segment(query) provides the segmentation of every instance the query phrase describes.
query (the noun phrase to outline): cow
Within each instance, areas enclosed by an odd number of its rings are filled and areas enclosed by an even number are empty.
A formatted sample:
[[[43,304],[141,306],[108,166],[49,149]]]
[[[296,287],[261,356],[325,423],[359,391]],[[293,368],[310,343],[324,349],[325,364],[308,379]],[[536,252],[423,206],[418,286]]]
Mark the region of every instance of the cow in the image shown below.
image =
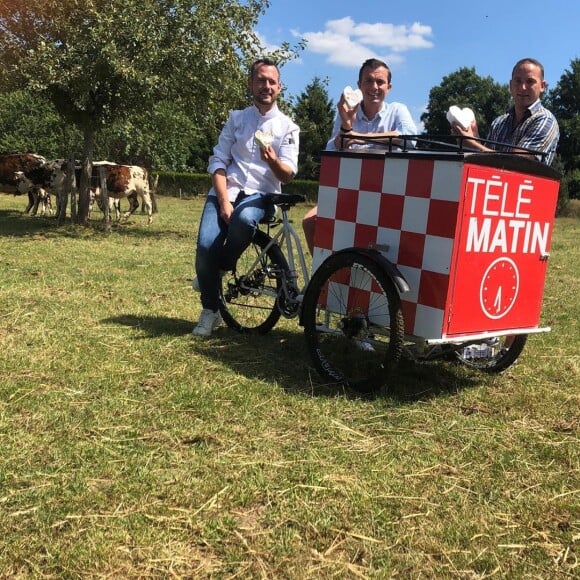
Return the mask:
[[[41,216],[52,212],[51,196],[53,167],[51,162],[47,162],[46,164],[28,171],[29,172],[19,171],[15,172],[15,179],[18,192],[22,194],[27,193],[29,201],[24,213],[31,213],[31,215],[36,215],[40,204],[42,204]]]
[[[141,167],[133,165],[102,165],[105,169],[107,193],[110,199],[119,199],[126,197],[130,203],[129,210],[122,215],[124,220],[128,219],[135,211],[139,206],[138,198],[140,198],[147,211],[148,217],[148,224],[152,224],[153,203],[154,195],[149,186],[148,171]],[[98,192],[100,195],[100,186]]]
[[[105,214],[105,209],[99,187],[98,189],[91,188],[90,192],[89,207],[89,217],[90,219],[95,202],[96,202],[100,210]],[[116,220],[119,221],[121,217],[121,206],[119,198],[108,197],[109,211],[110,216],[114,211]],[[136,198],[136,193],[131,196]]]
[[[0,189],[8,193],[13,193],[16,195],[28,193],[29,202],[25,211],[27,212],[35,206],[38,207],[38,203],[35,196],[39,188],[46,189],[49,183],[46,180],[48,174],[43,171],[47,164],[47,160],[42,156],[31,153],[17,154],[12,153],[8,154],[0,154]],[[26,178],[26,186],[24,183],[24,178]]]
[[[126,220],[139,206],[138,198],[143,199],[143,204],[147,209],[149,225],[152,221],[154,193],[150,190],[146,169],[136,166],[121,165],[108,161],[98,161],[92,163],[92,170],[89,187],[89,217],[96,201],[100,208],[104,211],[101,200],[101,167],[103,171],[106,185],[110,211],[114,210],[118,217],[120,210],[120,201],[123,197],[128,199],[130,206],[129,210],[123,214],[122,219]],[[51,183],[51,191],[57,195],[58,202],[57,216],[63,204],[62,202],[66,194],[65,190],[68,174],[68,162],[53,163]],[[74,170],[75,191],[78,192],[81,176],[82,167],[75,163]]]
[[[101,197],[101,184],[100,177],[102,168],[104,174],[108,197],[110,201],[110,208],[120,212],[120,201],[123,197],[128,199],[130,206],[128,211],[123,214],[122,219],[126,220],[139,206],[138,197],[142,200],[148,214],[148,224],[152,223],[153,203],[154,195],[149,187],[148,174],[147,170],[139,166],[127,165],[121,165],[106,161],[100,161],[92,163],[92,170],[90,188],[90,200],[89,213],[96,200],[102,210],[102,204],[98,201]],[[65,163],[53,175],[53,183],[58,190],[64,182],[67,168]],[[78,189],[81,169],[78,165],[75,169],[75,177]]]

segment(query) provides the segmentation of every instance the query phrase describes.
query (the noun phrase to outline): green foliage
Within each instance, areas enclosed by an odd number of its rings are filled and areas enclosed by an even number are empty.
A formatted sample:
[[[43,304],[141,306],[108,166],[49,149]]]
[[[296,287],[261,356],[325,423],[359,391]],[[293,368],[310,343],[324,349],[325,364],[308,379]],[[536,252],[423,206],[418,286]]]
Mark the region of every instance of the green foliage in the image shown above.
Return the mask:
[[[211,178],[209,174],[183,173],[164,172],[154,172],[159,175],[157,190],[159,194],[181,197],[186,197],[202,195],[206,195],[211,186]]]
[[[99,133],[95,149],[100,152],[100,157],[114,160],[118,162],[130,162],[167,171],[182,171],[188,168],[191,151],[191,144],[199,141],[199,132],[193,120],[184,111],[180,103],[161,101],[153,106],[152,110],[140,112],[130,118],[112,124]]]
[[[569,181],[571,198],[580,198],[580,184],[576,173],[580,170],[580,59],[571,60],[570,69],[565,71],[554,88],[549,91],[547,102],[558,121],[560,130],[560,139],[557,151],[562,158],[566,172],[571,173],[567,177]]]
[[[329,98],[327,89],[328,81],[315,77],[297,99],[293,107],[294,119],[300,127],[300,145],[298,178],[311,179],[317,177],[320,163],[320,151],[324,149],[332,131],[334,116],[334,107],[332,102]]]
[[[508,110],[510,95],[508,85],[496,83],[491,77],[480,77],[474,68],[463,67],[443,78],[441,84],[430,90],[427,111],[421,115],[421,120],[424,124],[425,133],[436,135],[448,135],[450,131],[449,124],[446,118],[446,113],[451,105],[456,105],[462,108],[469,107],[474,111],[478,125],[480,136],[485,137],[494,118]]]
[[[248,63],[258,55],[260,43],[254,29],[259,16],[269,5],[268,0],[177,0],[167,3],[156,0],[95,0],[91,2],[63,2],[59,0],[46,0],[32,3],[5,1],[0,12],[0,86],[45,91],[62,117],[84,131],[84,158],[92,160],[95,135],[102,128],[152,109],[161,101],[178,101],[194,124],[212,134],[222,125],[229,109],[238,107],[244,102]],[[81,201],[80,222],[86,221],[88,213],[88,191],[81,180]],[[291,59],[292,49],[286,48],[279,56]]]
[[[211,186],[211,178],[209,174],[189,173],[186,172],[178,173],[160,171],[154,173],[159,176],[157,191],[159,194],[180,197],[202,196],[206,195]],[[318,181],[295,179],[289,183],[282,186],[283,193],[296,193],[305,195],[308,202],[316,202],[318,194]]]
[[[569,192],[569,184],[561,156],[557,154],[551,166],[562,174],[562,178],[560,184],[556,209],[556,216],[564,216],[568,214],[569,200],[570,199]]]
[[[73,150],[79,146],[82,141],[80,133],[75,128],[64,122],[55,109],[51,102],[41,95],[19,90],[0,94],[0,152],[34,152],[49,158],[64,158],[63,152]]]
[[[8,3],[0,18],[0,55],[14,66],[0,75],[5,82],[47,91],[63,117],[85,128],[96,130],[114,120],[149,108],[159,100],[179,98],[198,124],[203,125],[213,121],[220,125],[228,109],[243,103],[247,63],[257,54],[258,40],[253,30],[259,15],[269,5],[266,0],[243,2],[232,0],[177,0],[168,4],[152,0],[96,0],[91,3],[75,3],[47,0],[37,3]],[[217,78],[228,79],[228,91],[223,91],[223,82],[215,83]]]
[[[305,195],[308,202],[317,203],[319,185],[318,181],[303,179],[295,179],[289,183],[282,186],[283,193],[289,194],[293,193]]]

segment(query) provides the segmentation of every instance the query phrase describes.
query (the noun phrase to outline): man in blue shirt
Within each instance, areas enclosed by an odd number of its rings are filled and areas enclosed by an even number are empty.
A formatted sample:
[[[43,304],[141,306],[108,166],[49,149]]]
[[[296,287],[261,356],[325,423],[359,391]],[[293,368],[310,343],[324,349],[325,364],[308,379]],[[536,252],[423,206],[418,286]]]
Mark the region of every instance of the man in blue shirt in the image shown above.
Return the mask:
[[[391,71],[385,62],[372,58],[364,62],[359,71],[358,87],[362,94],[362,101],[354,107],[349,106],[343,93],[339,101],[332,134],[326,146],[327,151],[340,149],[385,147],[385,143],[395,145],[399,142],[395,138],[400,135],[417,135],[417,128],[406,105],[396,102],[384,102],[391,88]],[[313,207],[304,217],[302,224],[309,251],[313,253],[317,207]],[[364,139],[371,136],[377,141],[372,141]],[[414,142],[408,141],[408,146],[414,146]]]
[[[478,151],[493,151],[518,152],[536,159],[550,165],[555,155],[559,137],[559,127],[554,115],[541,104],[540,97],[548,85],[544,79],[544,68],[540,62],[531,58],[526,58],[517,62],[513,69],[509,87],[514,103],[507,113],[496,118],[492,123],[487,140],[501,143],[490,143],[486,145],[480,141],[464,139],[465,146]],[[472,137],[480,138],[475,120],[467,129],[453,123],[452,132],[467,138]],[[530,149],[544,153],[545,155],[526,154],[525,149]]]

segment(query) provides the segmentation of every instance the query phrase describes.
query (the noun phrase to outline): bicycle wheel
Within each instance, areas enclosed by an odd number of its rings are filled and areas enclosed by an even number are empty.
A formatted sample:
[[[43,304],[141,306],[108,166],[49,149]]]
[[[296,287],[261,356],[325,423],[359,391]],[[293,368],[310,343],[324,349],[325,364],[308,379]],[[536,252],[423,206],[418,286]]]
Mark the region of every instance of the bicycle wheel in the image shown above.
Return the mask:
[[[390,277],[380,265],[366,255],[354,252],[336,253],[319,267],[313,276],[303,303],[303,321],[308,350],[316,370],[324,380],[332,384],[341,384],[359,392],[370,393],[378,390],[386,383],[389,374],[399,361],[403,347],[404,329],[403,317],[398,293]]]
[[[278,245],[274,244],[265,253],[264,251],[271,239],[266,233],[260,230],[256,230],[253,241],[243,253],[237,263],[235,272],[229,272],[222,278],[220,311],[223,319],[227,326],[240,332],[264,334],[271,330],[279,320],[281,314],[278,305],[278,296],[281,290],[282,282],[282,272],[288,270],[287,262]]]
[[[485,340],[480,343],[468,345],[455,352],[458,362],[474,369],[490,374],[499,373],[505,370],[515,363],[523,350],[527,340],[527,334],[519,335],[498,336]]]

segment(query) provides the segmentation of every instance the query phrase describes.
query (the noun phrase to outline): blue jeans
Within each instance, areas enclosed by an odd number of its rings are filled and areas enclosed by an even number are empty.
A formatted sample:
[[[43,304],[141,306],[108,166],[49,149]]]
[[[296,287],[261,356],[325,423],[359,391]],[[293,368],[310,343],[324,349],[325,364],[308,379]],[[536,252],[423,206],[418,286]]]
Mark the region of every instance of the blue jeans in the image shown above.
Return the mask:
[[[229,224],[226,224],[220,216],[219,202],[215,196],[208,196],[203,211],[199,227],[195,266],[201,294],[202,308],[217,311],[219,307],[220,270],[230,271],[234,269],[238,259],[251,242],[256,228],[261,220],[273,217],[275,213],[275,207],[271,200],[260,193],[249,195],[241,193],[234,202],[234,210]]]

